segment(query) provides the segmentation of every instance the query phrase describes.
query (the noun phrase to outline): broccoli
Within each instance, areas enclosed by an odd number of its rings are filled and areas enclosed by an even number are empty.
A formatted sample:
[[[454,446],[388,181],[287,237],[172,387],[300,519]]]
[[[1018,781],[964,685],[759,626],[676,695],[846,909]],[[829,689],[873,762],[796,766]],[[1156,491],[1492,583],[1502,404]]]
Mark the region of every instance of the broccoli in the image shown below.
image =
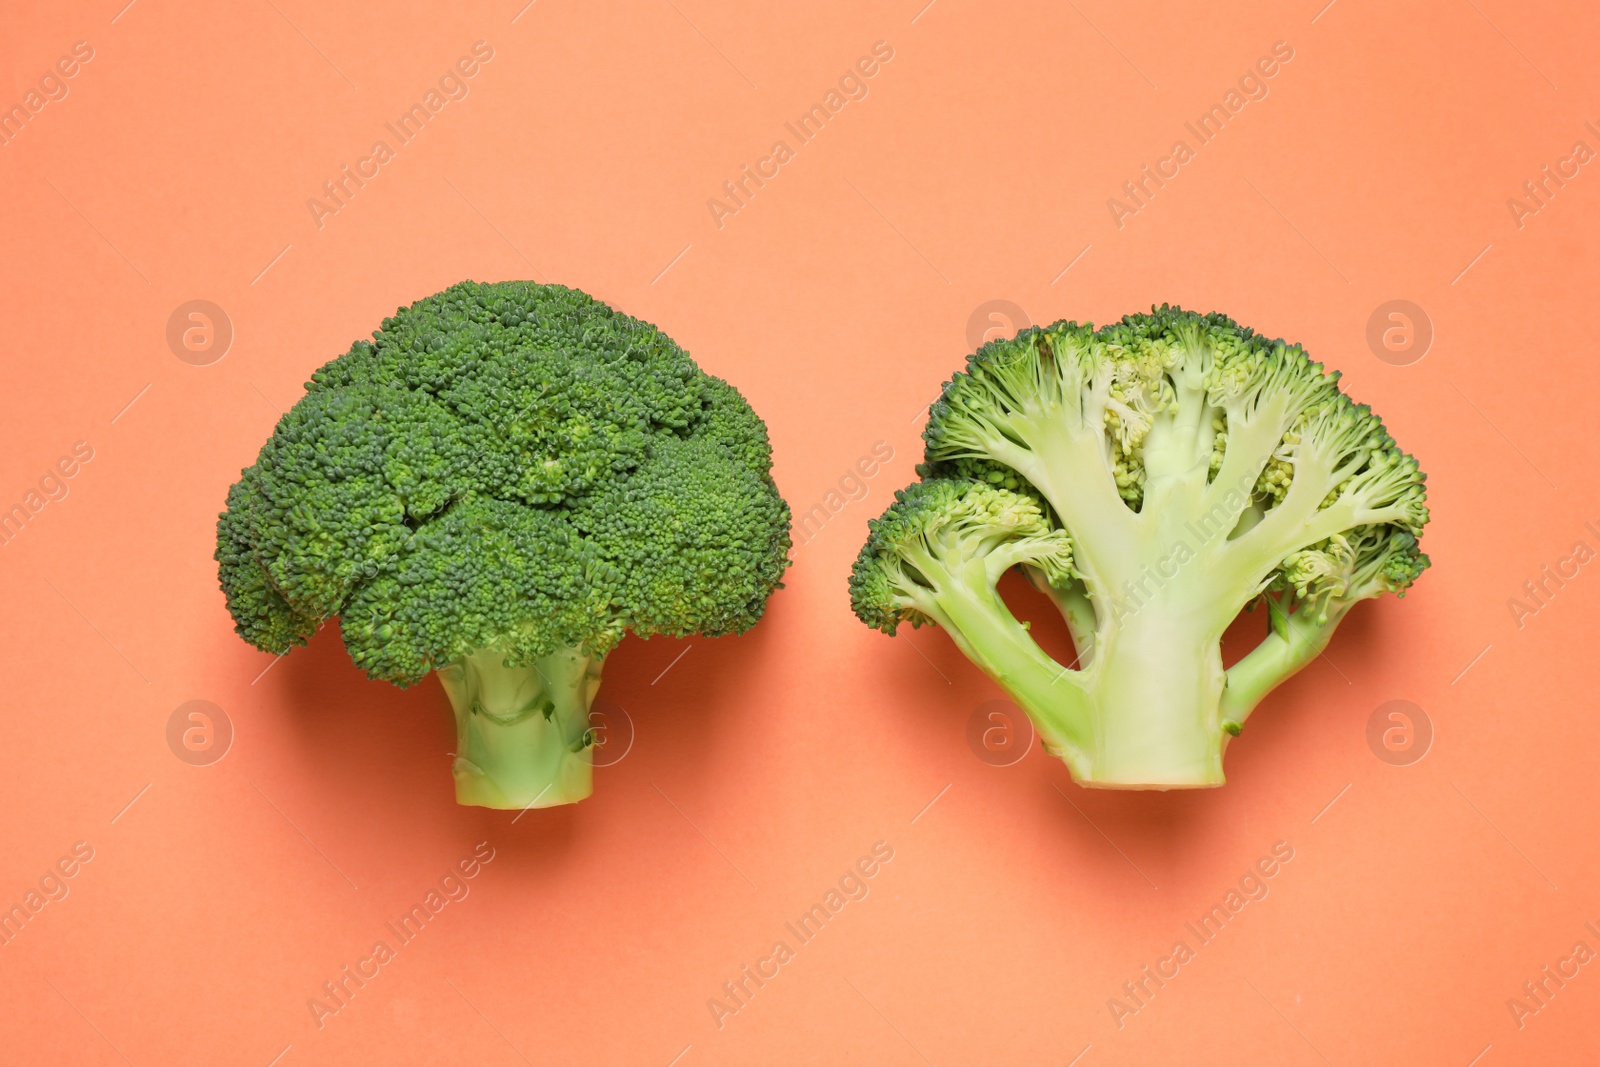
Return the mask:
[[[542,807],[581,800],[592,792],[590,709],[605,658],[625,635],[739,634],[758,622],[789,561],[789,509],[773,484],[767,428],[732,385],[704,372],[661,331],[570,288],[524,282],[462,283],[398,311],[372,335],[314,373],[303,394],[229,493],[216,533],[220,582],[239,635],[263,651],[283,655],[336,615],[351,660],[371,677],[408,687],[436,672],[454,709],[459,739],[453,767],[458,803],[498,808]]]
[[[1367,406],[1354,404],[1299,346],[1265,338],[1219,314],[1200,315],[1165,306],[1100,329],[1065,321],[982,346],[931,407],[919,476],[871,527],[850,579],[852,606],[863,623],[893,636],[900,622],[936,624],[1034,719],[1044,744],[1084,786],[1169,789],[1223,784],[1222,752],[1262,697],[1318,656],[1353,603],[1388,592],[1402,594],[1430,563],[1416,541],[1428,519],[1423,475]],[[1063,666],[1042,650],[996,592],[997,581],[1016,567],[1060,609],[1078,656]],[[1242,609],[1264,606],[1266,635],[1252,651],[1224,670],[1220,639]]]

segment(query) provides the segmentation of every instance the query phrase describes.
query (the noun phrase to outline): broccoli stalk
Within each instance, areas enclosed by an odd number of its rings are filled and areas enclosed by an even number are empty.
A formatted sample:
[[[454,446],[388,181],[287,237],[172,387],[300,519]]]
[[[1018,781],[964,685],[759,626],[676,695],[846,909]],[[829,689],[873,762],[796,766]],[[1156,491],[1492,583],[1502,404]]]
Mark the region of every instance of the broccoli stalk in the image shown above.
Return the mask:
[[[1066,322],[980,349],[931,409],[922,482],[905,489],[872,528],[852,576],[852,602],[861,620],[892,635],[899,622],[936,623],[1035,720],[1047,749],[1062,757],[1082,784],[1118,788],[1220,786],[1223,751],[1261,698],[1317,656],[1355,601],[1406,589],[1428,564],[1415,541],[1427,519],[1422,474],[1367,408],[1352,404],[1300,349],[1261,338],[1220,315],[1198,316],[1165,307],[1097,331]],[[1019,565],[1060,610],[1077,647],[1076,663],[1062,666],[1039,649],[994,591],[1000,576]],[[1220,639],[1242,609],[1265,602],[1270,626],[1261,644],[1231,669],[1223,669]]]
[[[789,511],[773,483],[766,428],[733,386],[702,371],[662,332],[569,288],[528,282],[464,283],[397,311],[377,332],[319,370],[231,491],[216,532],[220,582],[238,634],[261,650],[284,655],[336,616],[352,661],[371,677],[410,687],[436,671],[457,718],[456,793],[460,803],[515,808],[573,802],[591,793],[588,713],[604,659],[626,634],[679,636],[741,633],[756,624],[787,566]]]
[[[455,712],[458,742],[453,769],[458,804],[501,808],[544,807],[581,801],[592,793],[590,706],[600,683],[602,660],[571,647],[559,649],[523,666],[506,666],[504,653],[482,649],[456,659],[436,672]]]

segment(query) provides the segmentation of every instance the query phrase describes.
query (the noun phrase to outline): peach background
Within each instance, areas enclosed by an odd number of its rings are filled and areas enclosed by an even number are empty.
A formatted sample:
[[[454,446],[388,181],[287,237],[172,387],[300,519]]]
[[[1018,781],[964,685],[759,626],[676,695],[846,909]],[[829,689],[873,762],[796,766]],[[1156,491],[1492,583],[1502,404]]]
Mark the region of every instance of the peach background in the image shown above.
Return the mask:
[[[1587,169],[1519,231],[1504,203],[1600,119],[1592,5],[1310,3],[1156,4],[823,3],[768,10],[702,0],[590,6],[556,0],[369,5],[107,3],[11,6],[0,42],[0,104],[15,100],[80,38],[96,56],[0,155],[6,386],[0,398],[0,504],[10,506],[79,439],[95,457],[0,555],[6,738],[0,758],[0,901],[9,905],[80,839],[95,857],[0,955],[6,1064],[844,1064],[1575,1064],[1600,1049],[1600,965],[1590,965],[1519,1031],[1505,1002],[1600,920],[1591,641],[1600,605],[1589,568],[1519,630],[1506,603],[1599,520],[1592,320],[1600,180]],[[629,640],[609,663],[602,694],[633,714],[637,743],[584,804],[522,817],[453,805],[447,703],[434,682],[404,693],[360,676],[330,631],[276,665],[232,636],[211,561],[215,512],[309,372],[404,304],[459,280],[531,276],[578,286],[659,325],[748,396],[772,427],[778,483],[798,511],[818,501],[880,439],[896,459],[806,545],[760,628],[729,640],[680,642]],[[1432,570],[1410,597],[1361,607],[1321,660],[1267,702],[1228,755],[1229,786],[1200,795],[1084,793],[1041,751],[996,769],[967,749],[968,716],[998,693],[934,630],[888,640],[853,620],[843,584],[866,523],[913,474],[923,405],[966,352],[969,316],[990,299],[1013,300],[1034,320],[1106,319],[1162,301],[1225,311],[1338,367],[1433,476]],[[319,231],[304,204],[476,40],[496,50],[471,87]],[[719,231],[705,203],[879,39],[895,51],[869,90]],[[1296,55],[1222,135],[1119,231],[1104,204],[1279,39]],[[855,902],[719,1030],[705,1004],[878,840],[895,854]],[[1281,839],[1296,857],[1147,1007],[1118,1030],[1105,1003]],[[470,889],[319,1030],[305,1003],[482,840],[496,852]],[[164,342],[168,314],[195,297],[221,304],[237,332],[226,358],[203,368],[178,361]],[[1367,717],[1392,698],[1425,708],[1438,736],[1421,763],[1389,767],[1366,747]],[[1396,297],[1425,307],[1437,338],[1421,363],[1386,365],[1364,341],[1372,309]],[[225,708],[237,735],[220,763],[190,767],[166,747],[167,717],[190,698]]]

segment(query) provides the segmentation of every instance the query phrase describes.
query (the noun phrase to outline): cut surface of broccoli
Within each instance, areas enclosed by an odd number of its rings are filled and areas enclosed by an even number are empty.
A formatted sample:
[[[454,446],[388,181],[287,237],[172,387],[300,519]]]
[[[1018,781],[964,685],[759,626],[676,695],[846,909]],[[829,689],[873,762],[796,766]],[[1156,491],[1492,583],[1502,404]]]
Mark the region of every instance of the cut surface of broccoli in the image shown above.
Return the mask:
[[[854,611],[865,624],[892,635],[900,623],[936,624],[1032,717],[1048,750],[1062,758],[1080,784],[1111,788],[1178,788],[1222,785],[1224,748],[1266,694],[1317,657],[1354,603],[1390,592],[1402,595],[1430,563],[1417,544],[1428,517],[1424,475],[1371,411],[1340,392],[1337,374],[1312,361],[1299,346],[1261,336],[1226,317],[1163,306],[1100,328],[1063,321],[983,346],[946,385],[930,412],[919,476],[871,526],[849,581]],[[1076,661],[1062,664],[1043,652],[995,590],[1010,569],[1020,567],[1060,610],[1076,647]],[[1244,609],[1262,607],[1264,639],[1229,669],[1222,666],[1222,634]]]

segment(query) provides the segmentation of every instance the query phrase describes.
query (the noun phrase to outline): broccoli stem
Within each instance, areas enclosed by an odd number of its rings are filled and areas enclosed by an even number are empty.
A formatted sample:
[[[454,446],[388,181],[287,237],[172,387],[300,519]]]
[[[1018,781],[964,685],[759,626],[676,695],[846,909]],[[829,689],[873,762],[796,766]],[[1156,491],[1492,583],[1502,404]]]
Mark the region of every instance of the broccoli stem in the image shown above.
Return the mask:
[[[1259,645],[1228,670],[1226,687],[1222,700],[1222,712],[1225,720],[1241,725],[1263,698],[1280,684],[1299,671],[1326,648],[1338,623],[1351,605],[1351,601],[1335,601],[1329,605],[1326,620],[1319,622],[1307,619],[1302,612],[1288,613],[1270,595],[1265,602],[1272,615],[1268,633]]]
[[[1015,699],[1034,723],[1048,749],[1062,758],[1078,774],[1087,772],[1085,753],[1089,742],[1088,721],[1089,703],[1070,670],[1062,667],[1039,649],[997,596],[963,590],[941,598],[940,606],[950,623],[945,627],[965,654]]]
[[[1151,602],[1096,634],[1093,662],[1081,670],[1067,670],[1044,653],[1014,618],[998,595],[984,588],[961,584],[948,586],[937,595],[932,613],[960,648],[1031,716],[1050,752],[1064,759],[1077,782],[1088,787],[1164,789],[1222,786],[1222,755],[1227,741],[1221,704],[1225,680],[1218,628],[1209,618],[1185,618]]]
[[[923,570],[937,581],[938,591],[928,591],[921,607],[946,631],[965,655],[1014,698],[1036,725],[1048,750],[1064,759],[1076,774],[1087,767],[1083,756],[1089,742],[1089,699],[1077,680],[1079,673],[1063,667],[1042,650],[1015,617],[989,581],[982,558],[952,568],[925,554],[919,563]]]
[[[1023,568],[1028,579],[1035,589],[1045,594],[1057,608],[1066,623],[1077,654],[1076,662],[1072,666],[1080,670],[1088,667],[1093,661],[1093,645],[1097,624],[1093,603],[1088,597],[1080,580],[1071,580],[1052,584],[1037,567],[1024,563]]]
[[[589,751],[589,707],[599,683],[602,661],[575,648],[562,648],[525,666],[505,667],[503,653],[482,649],[457,659],[437,672],[455,713],[459,736],[454,771],[458,804],[504,809],[544,807],[581,801],[592,793],[592,764]]]
[[[1220,650],[1220,635],[1210,622],[1197,623],[1163,609],[1159,604],[1147,604],[1101,634],[1088,680],[1095,707],[1094,737],[1087,773],[1076,776],[1081,784],[1089,787],[1166,789],[1220,786],[1225,782],[1221,759],[1226,740],[1220,706],[1225,677]]]

